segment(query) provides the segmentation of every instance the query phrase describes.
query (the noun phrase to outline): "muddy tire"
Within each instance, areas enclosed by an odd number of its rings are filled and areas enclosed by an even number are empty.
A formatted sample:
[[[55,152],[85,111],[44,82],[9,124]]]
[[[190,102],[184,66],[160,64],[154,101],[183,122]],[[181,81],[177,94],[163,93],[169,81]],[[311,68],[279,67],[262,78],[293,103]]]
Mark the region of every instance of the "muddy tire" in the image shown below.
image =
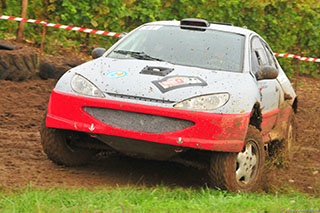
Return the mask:
[[[13,46],[9,44],[5,44],[0,42],[0,50],[13,50]]]
[[[242,152],[237,153],[217,152],[213,153],[210,161],[209,174],[211,185],[215,187],[223,190],[227,190],[235,192],[252,192],[258,190],[260,185],[263,172],[264,168],[265,158],[264,148],[259,130],[252,126],[249,126],[244,146]]]
[[[33,49],[18,45],[12,46],[8,44],[1,44],[2,48],[0,48],[0,80],[5,80],[20,81],[31,78],[36,72],[36,68],[38,59],[38,54]]]
[[[286,133],[286,137],[287,138],[283,139],[280,149],[280,151],[290,160],[292,160],[293,156],[293,154],[292,147],[295,142],[296,138],[296,131],[295,116],[294,112],[291,112],[290,116],[289,116],[287,128]]]
[[[296,137],[296,132],[295,113],[291,112],[290,116],[289,116],[287,125],[285,131],[284,139],[271,142],[268,146],[268,161],[272,162],[279,166],[286,162],[288,161],[286,160],[292,160],[293,156],[293,152],[292,148],[294,143],[295,143]]]
[[[50,160],[59,165],[72,166],[80,166],[85,164],[89,162],[93,157],[97,153],[93,150],[87,149],[73,146],[72,142],[80,139],[78,133],[74,131],[62,130],[63,129],[48,128],[45,124],[46,117],[45,115],[40,128],[41,139],[41,143],[44,151],[47,155]]]
[[[74,58],[58,57],[46,57],[41,61],[39,71],[39,75],[41,78],[46,80],[50,78],[53,79],[58,79],[66,72],[70,69],[79,65],[85,62],[85,61],[78,59]]]

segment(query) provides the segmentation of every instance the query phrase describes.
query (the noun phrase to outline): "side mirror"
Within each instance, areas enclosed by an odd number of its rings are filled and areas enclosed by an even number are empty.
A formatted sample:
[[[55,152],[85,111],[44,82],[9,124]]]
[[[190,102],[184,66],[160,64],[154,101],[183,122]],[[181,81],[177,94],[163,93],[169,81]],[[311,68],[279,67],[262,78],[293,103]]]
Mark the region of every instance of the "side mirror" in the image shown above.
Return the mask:
[[[93,59],[95,59],[101,57],[106,51],[106,49],[102,48],[95,48],[92,52],[91,54]]]
[[[257,80],[272,79],[276,79],[278,77],[279,71],[275,68],[271,66],[262,66],[261,68],[260,66],[258,73],[257,71],[256,76]]]

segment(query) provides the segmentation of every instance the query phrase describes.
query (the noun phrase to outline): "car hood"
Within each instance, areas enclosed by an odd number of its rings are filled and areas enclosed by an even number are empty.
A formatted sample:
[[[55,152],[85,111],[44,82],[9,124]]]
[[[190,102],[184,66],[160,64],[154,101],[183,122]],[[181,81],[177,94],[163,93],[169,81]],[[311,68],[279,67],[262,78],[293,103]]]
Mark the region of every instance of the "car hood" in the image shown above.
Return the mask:
[[[239,86],[245,85],[246,79],[244,73],[239,73],[211,70],[194,67],[176,65],[165,62],[130,59],[99,58],[99,59],[92,61],[78,67],[74,71],[84,76],[96,85],[100,90],[109,95],[118,97],[122,96],[128,98],[132,97],[139,98],[146,98],[173,102],[177,102],[192,97],[213,93],[229,92],[230,94],[239,92]],[[155,69],[162,69],[169,72],[167,75],[160,76],[157,74],[163,71],[158,72],[144,73],[141,71],[148,66]]]

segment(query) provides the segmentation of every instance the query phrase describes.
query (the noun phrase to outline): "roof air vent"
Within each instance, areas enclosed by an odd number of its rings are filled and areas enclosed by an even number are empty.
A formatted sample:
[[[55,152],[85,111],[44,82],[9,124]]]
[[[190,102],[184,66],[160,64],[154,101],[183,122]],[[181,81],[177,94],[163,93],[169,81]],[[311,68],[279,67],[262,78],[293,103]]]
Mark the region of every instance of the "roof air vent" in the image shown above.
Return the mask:
[[[211,24],[207,21],[203,19],[189,18],[181,20],[180,25],[182,26],[186,26],[201,27],[209,27],[210,25]]]

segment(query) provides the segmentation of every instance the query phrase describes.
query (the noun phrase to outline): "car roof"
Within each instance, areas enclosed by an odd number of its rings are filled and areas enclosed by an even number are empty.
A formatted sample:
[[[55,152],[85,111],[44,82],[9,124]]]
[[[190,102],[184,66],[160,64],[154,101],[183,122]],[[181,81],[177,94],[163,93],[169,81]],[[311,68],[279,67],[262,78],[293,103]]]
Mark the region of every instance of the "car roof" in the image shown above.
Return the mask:
[[[230,25],[222,24],[210,23],[210,26],[207,28],[210,29],[219,30],[229,32],[240,34],[247,36],[248,36],[253,33],[256,34],[255,32],[250,30],[246,28],[238,27]],[[176,26],[180,26],[180,21],[174,20],[170,21],[161,21],[151,22],[144,25],[159,25]]]

